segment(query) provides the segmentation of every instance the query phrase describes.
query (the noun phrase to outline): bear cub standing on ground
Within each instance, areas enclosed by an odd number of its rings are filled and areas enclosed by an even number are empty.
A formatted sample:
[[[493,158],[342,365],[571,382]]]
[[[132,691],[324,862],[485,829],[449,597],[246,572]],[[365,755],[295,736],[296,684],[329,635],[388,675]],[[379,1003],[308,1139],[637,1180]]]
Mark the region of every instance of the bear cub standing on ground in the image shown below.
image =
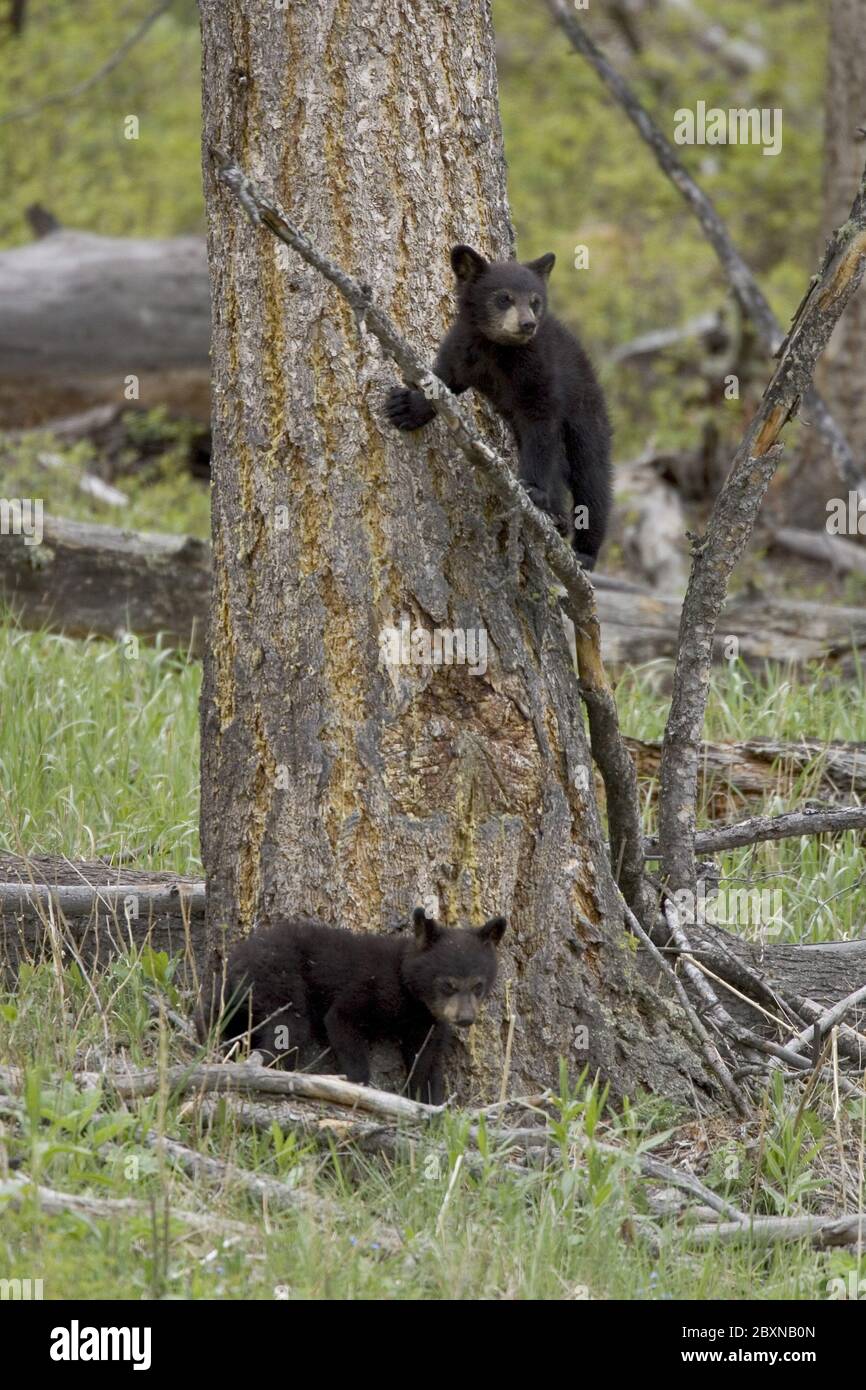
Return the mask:
[[[451,263],[457,279],[458,316],[441,344],[434,366],[435,373],[458,395],[471,386],[482,393],[510,426],[517,440],[520,479],[533,501],[552,518],[560,531],[571,539],[578,558],[586,569],[593,569],[605,534],[611,501],[610,426],[603,394],[591,363],[576,337],[547,310],[547,282],[556,258],[551,252],[531,262],[490,262],[467,245],[457,245],[451,251]],[[401,430],[414,430],[429,422],[436,413],[418,389],[396,388],[389,393],[385,415]]]
[[[228,960],[222,1033],[227,1039],[251,1031],[253,1046],[293,1069],[312,1044],[333,1049],[338,1070],[353,1082],[370,1082],[370,1044],[379,1040],[398,1043],[406,1066],[410,1091],[419,1099],[438,1105],[444,1100],[443,1059],[454,1026],[464,1028],[475,1022],[480,1003],[490,994],[497,972],[497,947],[506,928],[505,919],[496,916],[479,929],[443,928],[420,908],[413,913],[414,937],[362,934],[303,920],[286,920],[251,935],[232,951]]]

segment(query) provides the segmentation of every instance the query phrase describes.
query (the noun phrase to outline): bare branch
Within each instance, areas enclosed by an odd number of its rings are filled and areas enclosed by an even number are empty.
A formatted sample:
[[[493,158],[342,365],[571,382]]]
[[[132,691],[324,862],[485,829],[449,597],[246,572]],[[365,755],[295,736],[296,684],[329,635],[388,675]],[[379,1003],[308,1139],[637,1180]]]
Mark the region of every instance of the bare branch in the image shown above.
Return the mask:
[[[249,1063],[204,1063],[193,1066],[180,1065],[161,1072],[157,1069],[98,1074],[77,1073],[76,1078],[81,1084],[110,1086],[122,1098],[131,1099],[154,1094],[163,1087],[184,1093],[255,1094],[316,1099],[368,1112],[390,1120],[419,1120],[439,1115],[444,1107],[426,1105],[403,1096],[352,1083],[339,1076],[329,1075],[316,1076],[307,1073],[278,1070]]]
[[[110,1198],[77,1193],[68,1193],[34,1183],[26,1173],[16,1173],[0,1185],[0,1196],[12,1210],[19,1210],[28,1198],[36,1199],[41,1210],[49,1214],[70,1212],[91,1218],[115,1222],[122,1217],[141,1217],[149,1222],[152,1218],[152,1208],[150,1202],[129,1198]],[[201,1213],[171,1207],[169,1216],[197,1230],[216,1232],[226,1235],[259,1238],[260,1234],[257,1229],[236,1221],[224,1219],[207,1212]]]
[[[704,1057],[708,1065],[715,1074],[740,1115],[747,1118],[752,1112],[745,1095],[734,1081],[714,1042],[695,1010],[682,983],[670,964],[626,905],[626,917],[631,928],[672,986],[701,1044]]]
[[[745,1239],[755,1244],[766,1245],[787,1241],[799,1241],[806,1239],[817,1249],[860,1244],[866,1231],[866,1212],[858,1212],[844,1216],[753,1217],[745,1227],[734,1223],[707,1223],[693,1228],[683,1227],[683,1233],[690,1243],[702,1246]]]
[[[866,998],[866,985],[863,985],[826,1011],[810,1026],[799,1033],[785,1045],[789,1050],[796,1053],[806,1047],[810,1047],[833,1027],[839,1023],[845,1014]]]
[[[722,853],[743,846],[805,835],[817,835],[825,833],[843,833],[850,830],[866,828],[866,806],[844,808],[810,809],[785,813],[775,816],[755,816],[729,825],[698,832],[694,840],[695,854],[709,854]],[[659,857],[659,840],[648,836],[644,843],[646,857],[651,859]]]
[[[652,150],[660,167],[678,190],[696,216],[741,306],[756,325],[762,342],[768,353],[777,354],[784,340],[784,334],[757,282],[734,244],[724,223],[711,200],[699,187],[627,84],[588,35],[567,0],[546,0],[550,12],[573,46],[590,64]],[[804,392],[804,400],[811,421],[829,444],[837,470],[847,486],[866,496],[866,480],[861,462],[856,460],[847,441],[818,392],[807,383]]]

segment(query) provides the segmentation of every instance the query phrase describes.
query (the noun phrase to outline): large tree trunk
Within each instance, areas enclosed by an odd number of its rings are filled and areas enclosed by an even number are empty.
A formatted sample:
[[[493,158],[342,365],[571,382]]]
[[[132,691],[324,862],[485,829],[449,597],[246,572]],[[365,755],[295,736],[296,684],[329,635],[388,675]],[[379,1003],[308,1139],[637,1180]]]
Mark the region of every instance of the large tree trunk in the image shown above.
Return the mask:
[[[866,125],[866,0],[831,0],[825,110],[823,205],[820,235],[821,251],[833,229],[845,222],[860,179],[863,162],[863,138],[860,132]],[[866,460],[866,368],[863,361],[866,338],[866,294],[861,289],[836,327],[816,379],[829,408],[845,434],[857,458]],[[785,491],[788,518],[798,525],[822,529],[827,521],[826,500],[845,495],[825,443],[814,429],[805,438],[799,466],[790,486]]]
[[[381,403],[395,374],[334,292],[316,274],[242,219],[236,200],[217,184],[206,152],[212,144],[235,156],[328,253],[370,286],[409,338],[432,353],[451,308],[448,248],[463,240],[499,256],[511,250],[489,7],[486,1],[299,0],[284,9],[243,0],[203,0],[205,173],[213,296],[214,449],[213,480],[214,591],[202,703],[202,841],[213,949],[278,913],[302,911],[361,930],[388,929],[422,901],[450,924],[503,912],[510,920],[498,993],[455,1067],[460,1093],[495,1096],[506,1074],[512,1093],[554,1082],[560,1054],[577,1070],[588,1061],[621,1093],[643,1086],[690,1099],[692,1080],[707,1085],[703,1065],[634,970],[603,845],[579,697],[549,579],[436,423],[409,439],[381,426]],[[484,630],[488,643],[488,670],[380,665],[380,633],[406,613],[415,626]]]

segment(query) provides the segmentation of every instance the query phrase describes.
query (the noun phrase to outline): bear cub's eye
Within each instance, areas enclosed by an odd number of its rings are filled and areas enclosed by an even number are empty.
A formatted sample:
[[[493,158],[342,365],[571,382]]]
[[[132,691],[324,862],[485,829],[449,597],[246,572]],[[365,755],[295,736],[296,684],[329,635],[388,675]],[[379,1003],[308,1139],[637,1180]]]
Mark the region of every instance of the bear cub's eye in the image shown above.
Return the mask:
[[[530,300],[530,306],[533,312],[537,313],[541,306],[541,298],[537,295],[533,295]]]
[[[498,307],[504,309],[512,305],[513,301],[513,297],[508,291],[499,291],[495,297],[495,302]]]

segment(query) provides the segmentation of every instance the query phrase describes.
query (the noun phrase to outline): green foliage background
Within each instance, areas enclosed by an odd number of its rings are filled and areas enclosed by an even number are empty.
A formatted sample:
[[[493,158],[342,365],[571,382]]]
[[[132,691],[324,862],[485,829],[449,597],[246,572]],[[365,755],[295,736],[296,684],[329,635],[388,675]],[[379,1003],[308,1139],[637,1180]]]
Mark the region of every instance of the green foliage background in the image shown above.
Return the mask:
[[[580,329],[602,367],[616,422],[619,455],[637,451],[652,433],[663,446],[690,443],[697,427],[676,355],[655,365],[650,383],[632,368],[608,369],[605,354],[648,329],[674,325],[725,302],[728,293],[712,254],[683,204],[622,112],[608,99],[597,77],[552,24],[543,0],[494,0],[502,107],[512,204],[522,256],[553,249],[559,258],[553,284],[556,307]],[[774,159],[755,147],[684,148],[683,158],[713,197],[783,322],[795,308],[817,255],[826,13],[820,0],[696,1],[691,13],[669,6],[650,9],[637,19],[644,50],[635,57],[600,4],[581,18],[670,138],[676,109],[704,100],[708,105],[778,107],[783,111],[783,149]],[[0,178],[6,194],[0,217],[0,244],[11,245],[30,237],[23,211],[35,200],[52,210],[64,224],[109,234],[157,237],[203,229],[199,156],[199,42],[194,0],[177,0],[114,71],[83,96],[0,128]],[[150,10],[146,0],[31,1],[24,35],[5,39],[0,67],[0,109],[15,109],[70,86],[97,69]],[[764,53],[766,61],[752,72],[719,59],[702,41],[712,27]],[[590,246],[590,269],[572,269],[575,245]],[[124,139],[124,118],[132,113],[140,120],[140,139]]]
[[[80,97],[50,107],[0,128],[0,180],[5,194],[0,212],[0,244],[9,245],[31,239],[24,209],[38,201],[65,225],[107,235],[154,237],[202,231],[202,196],[199,164],[200,78],[198,17],[194,0],[177,0],[115,69]],[[100,68],[155,7],[155,0],[29,0],[25,29],[20,36],[0,38],[0,113],[20,109],[76,85]],[[139,117],[140,139],[125,139],[124,120],[129,114]]]

